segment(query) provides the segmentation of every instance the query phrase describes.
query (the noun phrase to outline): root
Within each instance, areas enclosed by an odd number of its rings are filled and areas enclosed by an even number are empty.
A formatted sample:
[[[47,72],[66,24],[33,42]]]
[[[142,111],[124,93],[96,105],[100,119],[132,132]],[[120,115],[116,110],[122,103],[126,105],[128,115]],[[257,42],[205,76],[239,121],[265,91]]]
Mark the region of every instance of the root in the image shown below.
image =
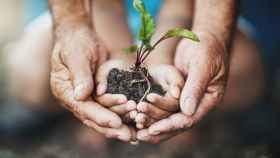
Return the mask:
[[[134,80],[131,81],[130,86],[132,86],[133,84],[145,82],[147,81],[145,79],[139,80],[134,79]]]
[[[149,93],[151,89],[151,84],[146,74],[143,73],[143,71],[141,71],[141,74],[147,83],[148,84],[148,88],[147,89],[142,97],[139,102],[142,102],[146,97]]]

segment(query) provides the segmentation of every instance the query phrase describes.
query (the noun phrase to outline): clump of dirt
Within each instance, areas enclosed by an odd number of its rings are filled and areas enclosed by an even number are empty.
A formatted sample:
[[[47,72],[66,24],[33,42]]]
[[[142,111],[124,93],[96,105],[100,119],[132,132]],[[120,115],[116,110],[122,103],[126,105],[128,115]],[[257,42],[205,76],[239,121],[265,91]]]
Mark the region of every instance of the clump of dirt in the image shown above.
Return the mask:
[[[107,88],[106,92],[108,93],[115,94],[124,94],[127,98],[129,100],[134,100],[138,104],[141,100],[145,100],[145,98],[141,98],[146,95],[145,94],[146,92],[151,93],[156,93],[160,95],[164,95],[166,93],[160,85],[156,83],[148,73],[147,69],[143,68],[137,71],[127,71],[121,70],[114,68],[109,73],[107,80]],[[149,88],[150,86],[150,90],[148,90]]]

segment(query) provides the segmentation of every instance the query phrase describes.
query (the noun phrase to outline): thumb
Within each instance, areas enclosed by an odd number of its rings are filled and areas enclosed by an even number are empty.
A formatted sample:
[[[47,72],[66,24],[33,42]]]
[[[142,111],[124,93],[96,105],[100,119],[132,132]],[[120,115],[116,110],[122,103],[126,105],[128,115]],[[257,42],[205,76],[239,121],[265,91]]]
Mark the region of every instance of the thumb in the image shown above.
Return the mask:
[[[192,116],[195,112],[199,104],[200,104],[200,100],[202,99],[205,92],[206,91],[209,79],[210,78],[207,72],[203,71],[203,70],[196,67],[197,68],[192,69],[191,67],[190,69],[187,80],[183,88],[182,93],[180,99],[180,106],[181,110],[185,115]]]
[[[98,68],[95,78],[96,76],[97,90],[97,96],[99,96],[105,93],[107,88],[107,77],[110,71],[111,67],[110,68],[110,63],[106,63],[102,65]]]
[[[81,104],[80,105],[76,107],[75,111],[78,117],[83,120],[86,119],[94,122],[100,126],[110,128],[119,128],[122,124],[121,118],[116,114],[109,110],[103,107],[97,103],[91,101],[87,101],[85,102],[81,102]]]
[[[94,86],[92,74],[91,65],[90,61],[84,56],[82,55],[78,56],[75,56],[75,58],[69,58],[67,65],[69,69],[74,87],[74,95],[76,100],[84,100],[90,96],[93,90]]]

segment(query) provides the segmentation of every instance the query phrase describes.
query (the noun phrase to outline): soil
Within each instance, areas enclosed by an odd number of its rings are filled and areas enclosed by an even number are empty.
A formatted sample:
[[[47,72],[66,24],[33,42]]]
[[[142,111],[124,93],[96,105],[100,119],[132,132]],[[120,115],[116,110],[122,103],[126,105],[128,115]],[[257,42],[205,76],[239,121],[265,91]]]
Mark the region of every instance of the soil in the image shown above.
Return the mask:
[[[145,94],[149,87],[149,83],[150,83],[150,89],[148,93],[156,93],[160,95],[164,95],[166,93],[160,85],[156,83],[148,73],[148,71],[144,68],[142,68],[138,71],[127,71],[121,70],[114,68],[109,73],[107,80],[107,93],[116,94],[124,94],[127,98],[129,100],[134,100],[138,104],[141,100],[145,100],[145,98],[142,98]],[[149,80],[148,84],[147,78]]]

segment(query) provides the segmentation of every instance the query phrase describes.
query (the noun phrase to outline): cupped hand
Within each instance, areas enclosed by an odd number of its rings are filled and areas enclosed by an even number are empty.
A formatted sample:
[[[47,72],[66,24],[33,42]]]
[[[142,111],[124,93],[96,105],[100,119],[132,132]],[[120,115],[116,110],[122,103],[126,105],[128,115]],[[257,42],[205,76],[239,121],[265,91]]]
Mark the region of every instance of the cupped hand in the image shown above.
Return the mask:
[[[98,68],[96,76],[97,88],[97,93],[95,99],[95,100],[103,106],[114,112],[120,116],[122,116],[126,120],[130,121],[130,115],[129,113],[136,110],[136,104],[134,101],[130,100],[128,101],[125,95],[121,94],[112,94],[106,93],[107,85],[107,75],[108,77],[110,71],[114,68],[116,68],[120,70],[126,70],[128,71],[132,65],[132,62],[127,60],[115,59],[111,59],[103,64]]]
[[[179,99],[180,93],[184,83],[184,80],[181,73],[174,66],[166,64],[156,64],[158,65],[153,65],[148,67],[149,73],[156,83],[160,84],[162,87],[166,92],[164,96],[155,93],[151,93],[147,95],[147,101],[149,102],[144,101],[139,103],[137,106],[138,113],[135,119],[137,127],[141,129],[149,126],[156,121],[159,120],[163,119],[176,112],[179,110]]]
[[[207,113],[221,102],[224,94],[227,81],[228,69],[228,53],[225,44],[217,39],[214,35],[210,33],[198,32],[197,34],[200,40],[199,44],[188,40],[183,39],[177,47],[175,62],[176,67],[186,76],[186,81],[180,97],[180,112],[172,115],[153,124],[146,130],[138,132],[137,137],[140,140],[153,143],[157,143],[170,138],[190,128],[200,121]]]
[[[115,138],[125,141],[130,141],[134,137],[132,131],[127,127],[122,124],[120,117],[116,114],[104,108],[92,100],[91,96],[94,87],[93,76],[97,64],[105,60],[106,52],[98,42],[90,27],[86,26],[83,26],[73,29],[66,28],[57,33],[55,39],[55,44],[52,55],[51,62],[51,88],[54,95],[62,104],[87,126],[94,129],[108,137]]]

